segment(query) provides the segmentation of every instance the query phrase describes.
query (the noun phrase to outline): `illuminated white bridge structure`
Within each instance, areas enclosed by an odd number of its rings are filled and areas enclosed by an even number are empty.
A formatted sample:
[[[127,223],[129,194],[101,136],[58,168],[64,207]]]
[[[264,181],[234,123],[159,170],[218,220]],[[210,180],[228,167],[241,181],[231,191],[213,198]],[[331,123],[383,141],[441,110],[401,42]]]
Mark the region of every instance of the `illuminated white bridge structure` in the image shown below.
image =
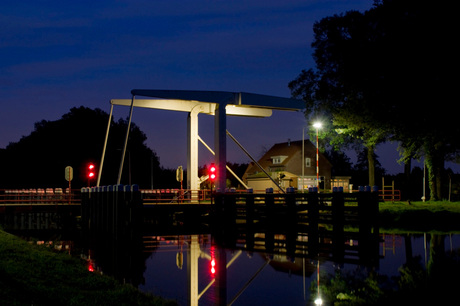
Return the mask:
[[[132,99],[112,99],[108,126],[98,175],[97,186],[99,186],[101,176],[112,115],[114,105],[130,106],[129,120],[119,170],[117,184],[120,184],[121,177],[134,107],[188,112],[187,127],[187,190],[198,190],[200,182],[198,175],[198,141],[203,142],[198,134],[198,114],[215,115],[214,126],[214,147],[215,161],[218,171],[225,171],[226,167],[226,139],[227,133],[236,141],[228,132],[226,128],[226,116],[271,117],[273,110],[298,111],[305,108],[303,101],[294,99],[241,92],[213,91],[160,90],[132,89]],[[217,174],[216,190],[225,191],[226,176]],[[146,97],[138,100],[137,96]]]

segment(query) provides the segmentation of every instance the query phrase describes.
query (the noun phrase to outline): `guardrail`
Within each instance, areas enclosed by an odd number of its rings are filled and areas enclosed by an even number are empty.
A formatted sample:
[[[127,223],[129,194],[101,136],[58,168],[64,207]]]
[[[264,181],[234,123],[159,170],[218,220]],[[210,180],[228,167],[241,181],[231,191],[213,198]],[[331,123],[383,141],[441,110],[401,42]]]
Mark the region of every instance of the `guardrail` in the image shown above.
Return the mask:
[[[72,189],[70,193],[68,188],[31,188],[29,189],[0,189],[0,205],[23,205],[46,204],[50,205],[57,204],[80,204],[81,200],[81,189]],[[144,204],[180,204],[203,203],[211,203],[211,190],[170,189],[166,188],[161,189],[141,189],[141,194]],[[393,191],[395,192],[379,190],[379,199],[385,201],[400,201],[401,195],[399,190]],[[249,190],[244,190],[228,189],[227,192],[239,194],[247,194]],[[250,190],[254,194],[264,194],[267,190]],[[282,194],[273,189],[273,194]],[[329,191],[323,194],[331,194]]]
[[[401,191],[399,190],[380,190],[379,193],[380,198],[384,201],[401,201]]]
[[[70,204],[80,204],[81,199],[80,190],[72,190],[60,188],[32,188],[28,189],[4,189],[0,190],[0,206],[15,205],[15,206],[26,205],[47,205]]]

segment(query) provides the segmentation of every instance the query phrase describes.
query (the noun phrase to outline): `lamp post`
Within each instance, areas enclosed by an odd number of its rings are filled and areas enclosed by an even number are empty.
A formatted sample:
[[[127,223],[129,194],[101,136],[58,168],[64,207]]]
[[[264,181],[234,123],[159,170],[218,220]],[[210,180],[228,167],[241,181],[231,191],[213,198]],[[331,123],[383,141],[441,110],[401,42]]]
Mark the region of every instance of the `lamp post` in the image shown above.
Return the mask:
[[[322,126],[323,125],[319,122],[315,122],[312,126],[316,128],[316,163],[317,181],[317,186],[319,192],[319,145],[318,138],[319,130]]]
[[[305,128],[306,127],[302,128],[302,161],[301,166],[302,164],[302,169],[301,186],[302,186],[301,189],[302,193],[304,190],[304,177],[305,161],[304,144],[305,142],[304,137],[305,139],[304,133],[305,135]]]

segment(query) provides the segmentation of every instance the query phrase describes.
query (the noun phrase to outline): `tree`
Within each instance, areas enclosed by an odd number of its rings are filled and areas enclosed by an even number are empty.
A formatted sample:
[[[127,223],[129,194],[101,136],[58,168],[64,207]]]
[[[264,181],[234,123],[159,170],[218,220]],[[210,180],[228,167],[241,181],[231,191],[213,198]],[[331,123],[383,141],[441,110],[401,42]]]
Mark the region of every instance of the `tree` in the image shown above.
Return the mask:
[[[92,162],[99,168],[109,115],[98,108],[94,110],[82,106],[77,108],[73,108],[56,121],[49,121],[43,120],[35,123],[34,130],[28,136],[24,136],[17,142],[13,142],[0,152],[0,183],[3,188],[30,188],[67,187],[68,185],[64,178],[64,170],[66,166],[72,166],[74,170],[72,188],[78,188],[88,185],[85,171],[87,163]],[[131,162],[125,162],[122,183],[128,184],[128,177],[131,172],[131,182],[143,188],[150,187],[152,176],[156,185],[161,184],[161,176],[167,170],[161,169],[158,158],[155,153],[145,145],[146,135],[132,122],[127,157],[131,156]],[[111,122],[111,129],[102,176],[101,185],[112,185],[116,183],[120,161],[120,156],[128,121],[121,119],[117,122]],[[95,180],[90,184],[95,185]]]
[[[407,161],[414,157],[424,158],[429,173],[430,199],[435,200],[442,198],[442,181],[445,160],[454,160],[460,147],[458,137],[460,130],[456,123],[457,115],[449,110],[452,98],[455,97],[455,84],[458,77],[452,77],[451,68],[458,60],[454,52],[455,22],[456,18],[451,10],[447,10],[441,3],[429,1],[403,1],[387,0],[380,2],[378,6],[368,14],[379,34],[377,38],[378,56],[382,60],[379,66],[380,82],[376,83],[376,101],[382,108],[382,123],[396,141],[401,143],[403,160]]]
[[[431,199],[441,199],[441,179],[445,160],[453,160],[458,154],[460,142],[457,136],[460,128],[456,123],[456,114],[447,108],[453,99],[457,76],[452,77],[451,66],[458,61],[454,53],[453,13],[438,2],[407,0],[375,0],[374,7],[364,13],[352,11],[323,19],[314,25],[315,40],[313,44],[316,68],[303,71],[298,78],[289,84],[293,96],[302,98],[306,101],[308,117],[319,113],[329,116],[333,126],[341,130],[343,134],[361,142],[369,151],[369,181],[373,176],[373,151],[376,145],[388,139],[400,142],[404,162],[416,157],[424,157],[429,171]]]
[[[333,149],[330,149],[323,152],[322,152],[326,158],[330,161],[333,166],[332,169],[332,176],[343,176],[350,175],[353,169],[352,164],[349,157],[344,153]]]
[[[362,13],[351,11],[343,15],[324,18],[314,25],[315,40],[312,45],[315,50],[313,54],[317,69],[304,70],[289,86],[294,97],[303,98],[307,105],[306,117],[311,117],[320,114],[329,117],[332,122],[333,132],[330,136],[336,144],[350,143],[350,139],[360,142],[369,151],[369,185],[375,185],[374,164],[375,166],[374,153],[375,147],[386,139],[387,133],[378,122],[371,119],[377,114],[375,105],[372,100],[371,82],[368,63],[371,62],[372,34],[369,30],[368,21]],[[333,133],[338,129],[341,133]]]
[[[386,130],[382,129],[379,121],[371,120],[378,115],[377,106],[372,99],[372,67],[368,64],[374,62],[372,57],[373,41],[373,34],[368,23],[366,16],[356,11],[350,11],[343,15],[324,18],[314,25],[315,40],[312,45],[314,49],[313,55],[316,65],[316,69],[304,70],[289,86],[294,97],[303,98],[307,106],[306,116],[310,118],[319,114],[330,118],[333,132],[340,129],[340,133],[329,134],[336,144],[354,142],[359,141],[369,152],[369,185],[375,185],[374,167],[375,163],[373,154],[376,146],[388,137]]]

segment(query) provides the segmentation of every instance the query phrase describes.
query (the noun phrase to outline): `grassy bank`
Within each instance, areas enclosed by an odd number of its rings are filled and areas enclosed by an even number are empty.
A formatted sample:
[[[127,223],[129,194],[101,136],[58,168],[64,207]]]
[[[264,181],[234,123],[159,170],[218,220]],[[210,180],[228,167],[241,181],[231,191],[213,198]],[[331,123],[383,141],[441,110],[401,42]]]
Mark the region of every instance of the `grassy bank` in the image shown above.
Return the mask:
[[[145,305],[176,305],[176,303],[142,293],[132,286],[123,285],[111,278],[88,271],[81,260],[62,253],[58,253],[41,246],[32,245],[17,237],[0,230],[0,305],[7,305]]]
[[[390,202],[380,203],[379,208],[380,213],[379,218],[381,228],[385,229],[400,230],[414,233],[419,232],[460,232],[460,202],[446,202],[438,201],[436,202]]]

